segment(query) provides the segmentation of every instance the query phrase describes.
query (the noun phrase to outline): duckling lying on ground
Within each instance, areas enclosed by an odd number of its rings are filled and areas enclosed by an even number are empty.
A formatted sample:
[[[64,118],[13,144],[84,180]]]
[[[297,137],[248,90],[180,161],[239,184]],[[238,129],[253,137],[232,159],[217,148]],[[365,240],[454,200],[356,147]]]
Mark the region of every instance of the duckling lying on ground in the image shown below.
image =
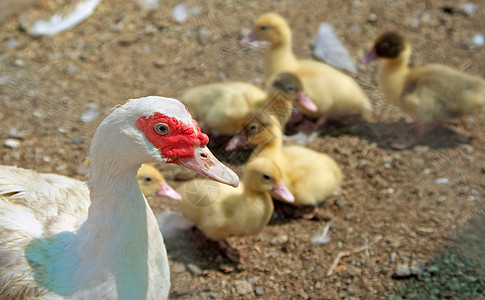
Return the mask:
[[[299,105],[310,111],[316,111],[317,107],[306,95],[303,91],[303,87],[300,80],[293,73],[283,72],[276,76],[272,82],[267,88],[267,100],[260,105],[256,106],[256,110],[257,108],[277,117],[281,128],[284,132],[285,126],[292,117],[295,112],[294,106]]]
[[[242,126],[242,120],[249,111],[253,110],[254,106],[265,101],[267,95],[263,90],[256,86],[245,82],[235,81],[221,82],[208,84],[190,88],[181,95],[180,99],[188,108],[201,125],[205,132],[210,132],[215,135],[235,135]]]
[[[284,18],[275,13],[267,13],[262,15],[255,21],[253,29],[250,34],[242,39],[240,43],[245,44],[253,40],[268,41],[271,45],[265,60],[265,74],[268,85],[276,75],[282,72],[292,72],[299,78],[303,85],[303,91],[317,106],[317,111],[311,111],[297,104],[305,116],[318,119],[313,129],[317,128],[325,123],[328,118],[337,118],[357,113],[369,113],[372,109],[371,103],[360,87],[352,78],[324,63],[312,60],[301,60],[295,57],[292,48],[292,35],[290,27]]]
[[[311,111],[316,110],[315,104],[303,93],[301,83],[294,75],[287,73],[283,73],[276,76],[268,87],[266,92],[253,85],[243,82],[222,82],[199,86],[188,90],[181,96],[182,100],[194,114],[200,123],[202,123],[205,130],[209,130],[217,135],[235,135],[243,126],[244,117],[251,111],[258,109],[271,110],[271,113],[279,116],[283,127],[290,117],[293,107],[293,102]]]
[[[378,37],[372,50],[361,62],[366,63],[380,58],[384,60],[381,64],[377,76],[377,81],[380,88],[388,100],[413,116],[418,120],[415,132],[405,136],[391,145],[395,149],[405,149],[423,141],[425,134],[440,125],[445,120],[469,114],[485,104],[485,80],[477,76],[471,75],[440,64],[430,64],[422,66],[412,67],[408,66],[411,53],[411,46],[407,38],[400,33],[391,31],[385,33]]]
[[[256,234],[262,231],[269,221],[274,209],[270,193],[277,195],[286,202],[294,202],[294,197],[283,183],[281,171],[273,161],[264,157],[253,160],[247,165],[242,177],[242,181],[237,188],[229,188],[216,182],[204,179],[195,179],[184,183],[178,190],[182,197],[182,201],[179,206],[184,217],[195,224],[209,239],[217,241],[229,259],[238,263],[239,259],[222,239],[232,236],[242,236]]]
[[[305,205],[316,205],[323,202],[329,197],[337,193],[340,188],[342,181],[342,173],[338,165],[330,156],[299,145],[283,145],[281,129],[275,116],[270,115],[263,111],[257,111],[249,114],[245,120],[246,125],[239,135],[235,136],[228,146],[228,150],[232,150],[242,145],[246,145],[250,144],[257,145],[253,153],[250,158],[250,161],[258,157],[265,157],[270,158],[276,163],[283,173],[283,181],[290,191],[295,197],[294,205],[300,206]],[[279,199],[278,195],[272,195],[277,199]],[[314,215],[308,215],[309,219]]]

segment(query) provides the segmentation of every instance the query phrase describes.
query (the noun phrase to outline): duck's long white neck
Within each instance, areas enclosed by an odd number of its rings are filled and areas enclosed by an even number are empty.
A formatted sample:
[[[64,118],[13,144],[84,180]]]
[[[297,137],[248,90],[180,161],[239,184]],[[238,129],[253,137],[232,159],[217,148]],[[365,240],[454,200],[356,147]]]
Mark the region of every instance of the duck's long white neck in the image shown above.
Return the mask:
[[[118,299],[167,299],[170,285],[168,261],[165,246],[156,220],[137,184],[136,175],[139,165],[126,163],[126,161],[116,161],[115,156],[106,153],[100,156],[91,156],[91,170],[89,184],[91,202],[87,218],[77,232],[64,232],[33,248],[32,260],[42,256],[43,270],[47,270],[45,278],[40,280],[44,287],[60,295],[81,298],[95,298],[108,289],[116,293]],[[103,289],[100,292],[99,283],[107,283],[102,285]],[[42,277],[42,272],[36,272]]]
[[[284,71],[294,71],[297,67],[297,59],[294,54],[292,48],[292,36],[290,30],[287,33],[283,35],[283,38],[281,42],[277,44],[272,44],[265,61],[265,74],[267,80],[272,76]]]
[[[79,250],[77,254],[80,263],[79,270],[76,274],[79,278],[72,278],[81,282],[92,279],[96,271],[106,271],[107,276],[111,277],[115,280],[118,299],[163,299],[167,297],[170,282],[167,256],[162,236],[159,230],[157,222],[138,186],[136,178],[137,168],[114,174],[107,174],[106,170],[101,174],[94,174],[89,182],[92,202],[89,211],[88,218],[79,231]]]

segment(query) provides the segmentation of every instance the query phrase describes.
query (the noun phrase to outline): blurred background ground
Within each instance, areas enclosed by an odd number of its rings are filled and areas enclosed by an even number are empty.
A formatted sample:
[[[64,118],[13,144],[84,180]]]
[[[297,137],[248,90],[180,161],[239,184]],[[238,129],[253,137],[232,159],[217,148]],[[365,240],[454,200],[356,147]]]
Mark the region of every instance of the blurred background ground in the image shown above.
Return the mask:
[[[330,154],[341,166],[345,175],[342,194],[329,200],[321,207],[315,221],[276,217],[261,235],[229,239],[230,244],[238,249],[244,263],[236,266],[218,254],[216,245],[205,240],[198,231],[189,231],[166,242],[171,262],[172,280],[171,298],[178,299],[291,299],[479,299],[484,297],[485,269],[484,243],[485,147],[484,113],[479,111],[468,117],[450,122],[448,128],[429,134],[426,143],[405,151],[388,149],[388,138],[413,120],[386,102],[375,83],[376,64],[360,67],[354,76],[374,103],[374,114],[367,119],[348,126],[333,124],[309,147]],[[35,20],[53,13],[66,3],[60,0],[41,0],[0,22],[0,163],[30,168],[43,172],[54,172],[83,179],[84,173],[81,166],[97,123],[117,104],[146,95],[178,96],[187,87],[220,80],[243,80],[262,85],[262,50],[238,46],[238,40],[248,32],[254,19],[264,12],[275,11],[286,17],[293,30],[295,52],[301,57],[311,57],[312,43],[320,22],[330,22],[356,62],[369,50],[375,37],[386,29],[397,29],[407,34],[413,44],[412,63],[439,62],[479,75],[485,76],[485,48],[473,44],[472,36],[485,33],[485,4],[480,1],[373,1],[369,0],[331,1],[184,1],[196,14],[180,24],[172,20],[171,11],[180,1],[162,1],[155,10],[144,10],[137,1],[103,1],[91,17],[77,27],[53,37],[32,37],[23,30]],[[193,176],[190,172],[174,166],[160,166],[173,186]],[[330,222],[330,243],[313,247],[310,239]],[[341,251],[351,251],[339,261],[334,275],[326,276],[330,267]],[[155,198],[152,203],[156,211],[177,205]],[[212,141],[212,150],[227,162],[227,155],[221,151],[221,142]],[[473,11],[466,11],[464,4],[476,4]]]

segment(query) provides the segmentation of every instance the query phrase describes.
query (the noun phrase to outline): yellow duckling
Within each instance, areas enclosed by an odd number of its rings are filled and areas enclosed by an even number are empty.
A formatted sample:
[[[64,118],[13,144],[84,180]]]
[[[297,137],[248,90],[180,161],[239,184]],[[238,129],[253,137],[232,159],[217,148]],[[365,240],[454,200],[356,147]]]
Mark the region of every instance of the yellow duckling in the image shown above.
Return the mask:
[[[268,113],[277,117],[280,123],[282,130],[292,115],[294,105],[298,105],[304,107],[310,111],[316,111],[317,107],[306,95],[303,91],[303,88],[300,80],[294,74],[286,72],[282,72],[275,77],[267,88],[267,97],[266,101],[256,107],[257,109],[266,111]]]
[[[304,114],[312,118],[318,118],[315,128],[325,123],[328,118],[336,118],[356,113],[366,113],[372,110],[371,103],[358,84],[350,77],[324,63],[312,60],[299,60],[294,54],[292,48],[292,34],[289,25],[283,17],[275,13],[267,13],[262,15],[255,21],[253,29],[250,34],[242,39],[240,43],[245,44],[251,41],[257,40],[270,42],[271,46],[265,61],[265,69],[266,77],[270,83],[273,77],[282,72],[292,72],[299,78],[303,85],[304,92],[317,106],[317,111],[310,111],[304,107],[297,105]]]
[[[392,145],[396,149],[404,149],[410,147],[422,141],[425,134],[439,125],[445,120],[469,114],[485,104],[485,80],[477,76],[471,75],[440,64],[430,64],[422,66],[412,67],[408,66],[411,53],[411,45],[405,36],[397,32],[386,32],[377,38],[371,52],[362,60],[363,64],[379,58],[385,60],[380,65],[377,76],[378,85],[388,100],[419,120],[416,133],[405,137]]]
[[[175,200],[181,200],[181,196],[167,183],[164,177],[158,169],[154,167],[154,164],[146,163],[147,164],[142,164],[140,168],[137,173],[137,181],[140,189],[146,199],[150,199],[151,197],[156,196],[166,197]],[[84,169],[88,168],[90,163],[90,159],[86,159],[82,165]]]
[[[342,181],[342,173],[338,165],[330,156],[299,145],[283,145],[282,134],[277,118],[260,110],[249,114],[246,118],[246,125],[240,134],[236,135],[229,144],[228,150],[232,150],[241,145],[245,145],[252,144],[257,146],[249,160],[259,157],[266,157],[271,159],[276,163],[283,173],[283,181],[295,198],[294,205],[316,205],[324,201],[330,196],[336,194],[340,188]],[[278,199],[278,195],[273,196]]]
[[[137,174],[137,178],[138,184],[142,192],[147,199],[155,195],[158,196],[165,197],[176,200],[181,200],[181,196],[172,188],[168,184],[163,176],[158,169],[151,164],[142,164]]]
[[[242,121],[246,114],[253,109],[256,104],[264,102],[266,98],[266,94],[263,90],[256,86],[245,82],[234,81],[222,82],[208,84],[190,88],[181,95],[180,99],[188,108],[201,125],[204,131],[209,131],[215,135],[235,135],[243,125]]]
[[[270,192],[280,196],[284,201],[293,202],[294,198],[283,183],[281,171],[271,159],[261,157],[252,161],[247,165],[242,177],[242,181],[237,188],[227,187],[214,181],[198,178],[184,183],[177,191],[183,196],[179,207],[184,217],[195,224],[208,238],[219,242],[220,247],[227,251],[227,246],[222,239],[232,236],[240,236],[256,234],[262,231],[269,221],[274,209]],[[228,254],[229,259],[237,260]]]

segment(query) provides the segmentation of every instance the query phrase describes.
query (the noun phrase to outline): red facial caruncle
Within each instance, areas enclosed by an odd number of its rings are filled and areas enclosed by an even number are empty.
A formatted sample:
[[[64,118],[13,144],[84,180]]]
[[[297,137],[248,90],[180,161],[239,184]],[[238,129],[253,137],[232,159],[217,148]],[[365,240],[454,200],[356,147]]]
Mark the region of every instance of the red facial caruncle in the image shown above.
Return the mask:
[[[175,118],[166,116],[160,113],[155,113],[154,115],[147,117],[142,117],[136,121],[137,128],[143,132],[145,136],[153,145],[161,150],[162,157],[172,159],[193,157],[195,147],[199,146],[203,147],[207,144],[209,140],[207,135],[201,132],[196,120],[191,119],[195,129],[191,126],[183,123]]]

